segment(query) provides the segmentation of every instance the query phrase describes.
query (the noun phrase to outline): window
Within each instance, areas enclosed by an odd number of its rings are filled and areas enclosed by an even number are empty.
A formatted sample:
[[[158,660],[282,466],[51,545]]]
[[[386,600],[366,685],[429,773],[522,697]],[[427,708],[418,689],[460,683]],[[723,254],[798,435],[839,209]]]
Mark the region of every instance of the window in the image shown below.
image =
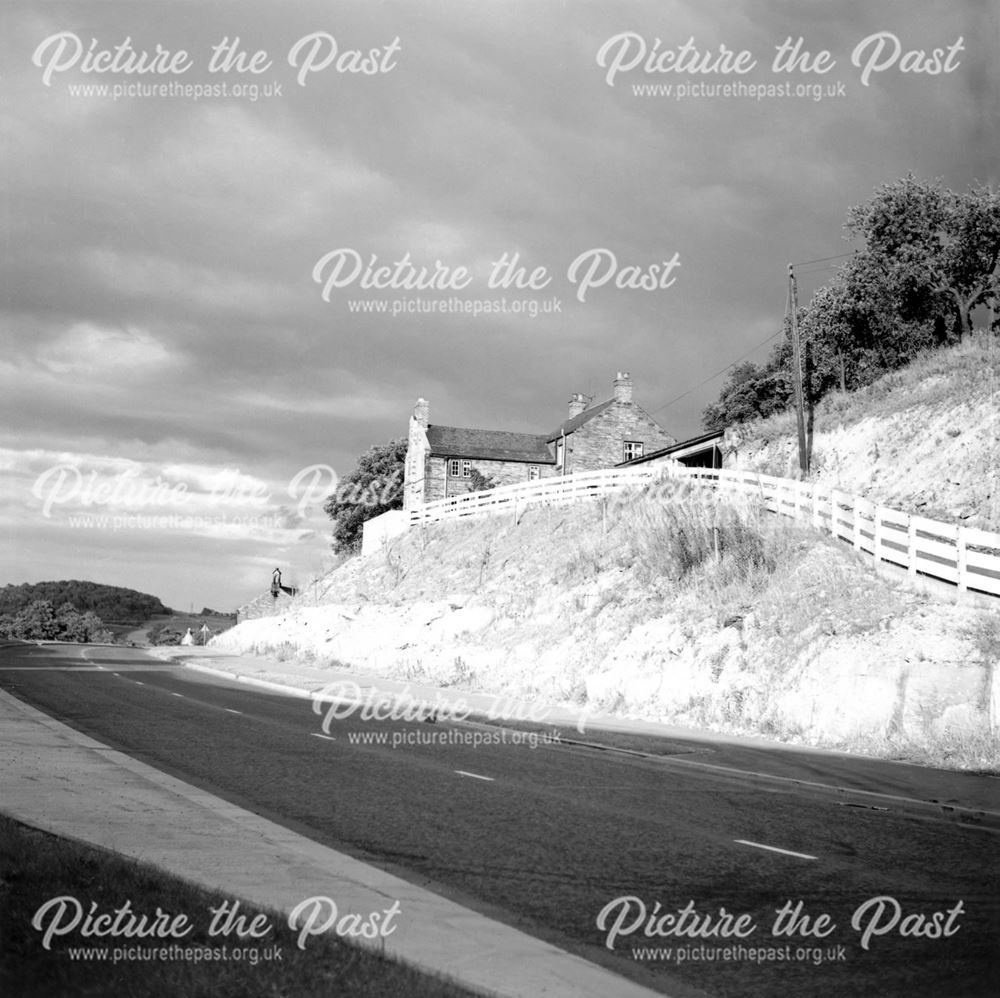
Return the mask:
[[[564,461],[564,447],[562,439],[556,442],[556,465],[562,472]]]
[[[624,441],[624,461],[629,461],[643,456],[643,443],[638,441]]]
[[[456,459],[449,460],[449,477],[458,477],[460,473],[460,462]]]
[[[540,479],[540,470],[539,466],[534,465],[530,465],[528,469],[528,480],[532,481]]]
[[[471,461],[462,461],[462,478],[470,478],[471,474],[472,466]]]

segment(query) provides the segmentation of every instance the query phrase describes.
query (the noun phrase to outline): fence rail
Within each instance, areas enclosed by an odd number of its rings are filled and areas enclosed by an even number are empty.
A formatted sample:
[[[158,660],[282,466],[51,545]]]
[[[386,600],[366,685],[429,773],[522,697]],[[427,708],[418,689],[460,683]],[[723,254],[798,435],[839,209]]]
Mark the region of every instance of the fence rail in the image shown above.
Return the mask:
[[[571,474],[566,476],[504,486],[484,491],[467,493],[432,501],[408,511],[410,526],[447,519],[511,510],[517,512],[534,503],[565,504],[588,498],[597,498],[637,487],[663,478],[662,469],[650,468],[612,469]]]
[[[878,562],[885,562],[906,569],[911,576],[924,575],[951,583],[961,591],[969,590],[1000,597],[1000,534],[904,513],[821,484],[794,481],[751,472],[727,469],[714,470],[662,464],[586,472],[439,499],[404,512],[401,527],[406,528],[434,522],[508,512],[517,518],[530,504],[560,505],[610,495],[656,483],[691,480],[721,489],[756,495],[770,512],[803,520],[849,543]]]

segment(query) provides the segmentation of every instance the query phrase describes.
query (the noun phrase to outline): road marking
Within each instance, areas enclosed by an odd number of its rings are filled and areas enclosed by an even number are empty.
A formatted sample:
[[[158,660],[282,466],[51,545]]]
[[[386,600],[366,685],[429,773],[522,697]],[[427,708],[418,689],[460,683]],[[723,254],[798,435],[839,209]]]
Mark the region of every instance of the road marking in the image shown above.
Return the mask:
[[[132,681],[137,685],[145,685],[143,682],[139,681]]]
[[[234,709],[228,708],[224,708],[225,711],[239,715],[242,715],[243,712]]]
[[[739,839],[734,841],[738,844],[741,844],[773,852],[781,854],[809,860],[817,860],[816,856],[811,855],[779,848],[746,840]]]
[[[173,692],[170,694],[176,697],[183,698],[183,695],[175,692]]]
[[[106,671],[106,669],[104,666],[98,665],[97,668],[103,671]]]
[[[491,782],[495,781],[494,778],[465,771],[455,770],[456,774],[485,781]]]
[[[781,783],[850,795],[901,803],[908,806],[916,805],[922,810],[930,810],[937,814],[940,806],[923,799],[881,792],[861,790],[853,788],[777,775],[756,771],[695,761],[677,756],[662,756],[657,758],[662,764],[707,770],[743,778],[751,777],[775,783]],[[994,810],[985,811],[981,808],[963,807],[956,806],[956,810],[977,820],[981,815],[1000,816],[1000,811]]]
[[[318,737],[327,740],[336,740],[334,736],[329,736],[321,733],[311,732],[310,734],[315,737]]]

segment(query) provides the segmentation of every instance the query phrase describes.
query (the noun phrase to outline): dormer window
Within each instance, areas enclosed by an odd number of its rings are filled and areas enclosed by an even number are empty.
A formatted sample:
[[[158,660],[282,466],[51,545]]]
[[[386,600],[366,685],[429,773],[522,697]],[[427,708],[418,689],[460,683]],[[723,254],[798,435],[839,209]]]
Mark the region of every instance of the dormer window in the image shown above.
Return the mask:
[[[627,462],[643,456],[643,442],[637,441],[624,441],[623,448],[623,460]]]

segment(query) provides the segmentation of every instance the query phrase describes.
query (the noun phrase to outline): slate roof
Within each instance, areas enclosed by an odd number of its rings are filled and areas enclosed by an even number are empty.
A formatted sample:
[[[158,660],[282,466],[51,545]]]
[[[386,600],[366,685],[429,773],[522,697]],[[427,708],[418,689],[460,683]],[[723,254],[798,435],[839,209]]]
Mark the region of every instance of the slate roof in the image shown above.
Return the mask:
[[[553,441],[560,438],[564,433],[568,435],[578,429],[587,422],[607,409],[614,404],[616,399],[612,398],[604,402],[586,409],[577,415],[567,420],[546,437],[547,441]]]
[[[555,464],[555,454],[548,448],[546,435],[454,427],[431,424],[425,431],[430,448],[430,454],[436,456],[503,461],[523,462],[535,464]]]

